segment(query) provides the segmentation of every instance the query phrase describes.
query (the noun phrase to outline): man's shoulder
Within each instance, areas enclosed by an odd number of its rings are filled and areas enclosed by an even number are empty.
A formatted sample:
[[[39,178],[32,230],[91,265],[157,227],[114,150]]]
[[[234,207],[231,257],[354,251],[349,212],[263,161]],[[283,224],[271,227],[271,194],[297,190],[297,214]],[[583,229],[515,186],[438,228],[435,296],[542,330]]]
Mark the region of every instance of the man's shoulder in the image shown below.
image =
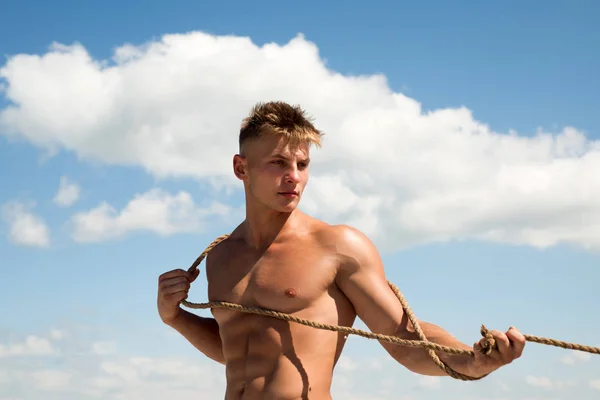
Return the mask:
[[[216,264],[221,264],[231,257],[235,252],[235,247],[240,246],[241,242],[241,238],[234,233],[228,234],[228,236],[221,240],[215,245],[211,249],[207,254],[206,259],[206,266],[207,270],[211,268]]]
[[[324,225],[316,233],[317,240],[323,245],[334,250],[339,256],[353,259],[360,261],[366,260],[377,254],[376,247],[369,237],[365,233],[353,226],[345,224],[337,224],[333,225]]]
[[[356,273],[371,273],[384,274],[382,260],[379,252],[375,244],[364,232],[353,226],[345,224],[340,224],[336,225],[331,225],[323,229],[321,233],[320,242],[322,245],[327,246],[327,251],[334,254],[338,262],[335,281],[339,284],[350,276]]]
[[[363,245],[370,241],[367,235],[357,228],[353,226],[345,224],[334,224],[332,225],[323,223],[316,232],[319,238],[328,242],[332,241],[336,244],[341,245],[345,244],[350,245]]]

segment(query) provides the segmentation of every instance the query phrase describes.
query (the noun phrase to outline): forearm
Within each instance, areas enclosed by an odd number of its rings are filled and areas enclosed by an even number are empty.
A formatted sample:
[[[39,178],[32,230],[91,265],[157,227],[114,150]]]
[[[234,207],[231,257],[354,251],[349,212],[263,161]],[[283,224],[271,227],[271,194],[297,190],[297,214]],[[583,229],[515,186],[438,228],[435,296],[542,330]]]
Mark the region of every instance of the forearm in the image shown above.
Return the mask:
[[[171,327],[181,334],[185,338],[196,348],[209,358],[222,364],[226,362],[223,354],[222,343],[219,332],[219,327],[215,319],[201,317],[180,308],[179,316],[174,320],[166,324]]]
[[[411,371],[417,373],[424,375],[437,376],[444,376],[447,374],[442,369],[433,362],[426,349],[417,347],[402,346],[391,344],[386,344],[385,347],[395,359]],[[472,346],[466,345],[438,326],[427,322],[419,321],[422,330],[428,340],[435,343],[446,346],[466,350],[472,350]],[[472,371],[470,367],[472,357],[468,355],[454,355],[443,352],[435,352],[443,362],[455,371],[469,376],[478,375],[478,371]],[[412,328],[396,334],[401,338],[409,340],[420,340]]]

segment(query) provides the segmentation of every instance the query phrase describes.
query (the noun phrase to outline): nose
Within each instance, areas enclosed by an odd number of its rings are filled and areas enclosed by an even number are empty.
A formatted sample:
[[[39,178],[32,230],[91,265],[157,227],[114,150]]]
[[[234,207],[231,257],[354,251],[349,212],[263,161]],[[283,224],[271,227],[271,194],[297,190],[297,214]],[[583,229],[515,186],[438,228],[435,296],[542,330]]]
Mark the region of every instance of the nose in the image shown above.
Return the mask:
[[[286,175],[286,182],[291,183],[295,183],[299,182],[300,178],[300,173],[297,167],[298,166],[293,165],[288,171]]]

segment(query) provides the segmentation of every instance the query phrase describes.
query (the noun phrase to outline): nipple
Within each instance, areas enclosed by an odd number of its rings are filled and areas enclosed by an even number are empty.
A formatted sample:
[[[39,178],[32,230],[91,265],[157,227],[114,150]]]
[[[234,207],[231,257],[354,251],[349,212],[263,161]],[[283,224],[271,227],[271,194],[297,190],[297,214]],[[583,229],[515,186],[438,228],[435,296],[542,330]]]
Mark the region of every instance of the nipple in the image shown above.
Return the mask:
[[[295,289],[291,288],[289,288],[285,290],[285,295],[290,298],[292,298],[296,297],[297,293],[296,293]]]

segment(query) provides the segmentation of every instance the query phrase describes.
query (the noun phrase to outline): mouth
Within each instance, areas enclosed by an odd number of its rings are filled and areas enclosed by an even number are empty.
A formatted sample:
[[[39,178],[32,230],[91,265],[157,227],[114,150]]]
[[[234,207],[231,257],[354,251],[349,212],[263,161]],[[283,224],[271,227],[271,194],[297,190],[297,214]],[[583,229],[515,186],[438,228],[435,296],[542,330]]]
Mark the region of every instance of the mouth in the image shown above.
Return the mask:
[[[279,194],[287,198],[294,198],[298,196],[298,192],[294,191],[288,191],[284,192],[279,192]]]

